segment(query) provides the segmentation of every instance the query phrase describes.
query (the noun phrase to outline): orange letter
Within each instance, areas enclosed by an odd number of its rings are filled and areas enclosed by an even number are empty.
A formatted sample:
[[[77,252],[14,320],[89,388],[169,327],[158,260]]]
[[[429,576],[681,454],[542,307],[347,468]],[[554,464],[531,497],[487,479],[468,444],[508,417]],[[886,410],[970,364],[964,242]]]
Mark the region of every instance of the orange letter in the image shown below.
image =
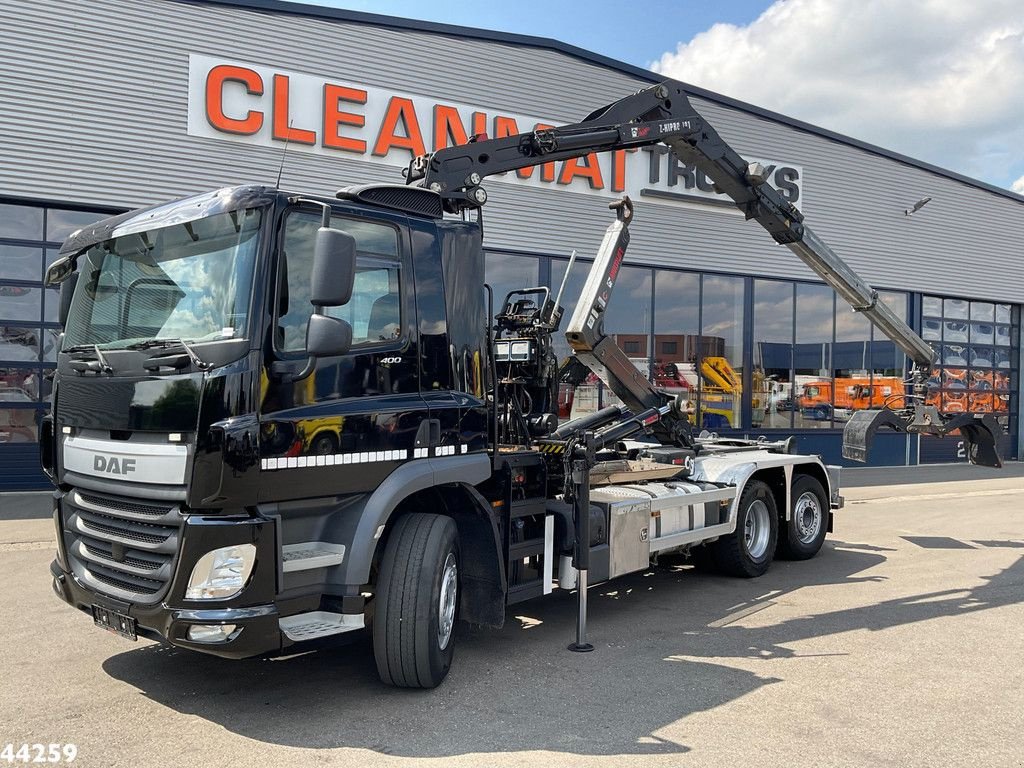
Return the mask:
[[[626,150],[617,150],[612,153],[613,162],[612,165],[612,181],[611,190],[614,192],[623,192],[625,188],[625,154]],[[632,152],[637,151],[633,148]]]
[[[414,106],[410,99],[397,97],[391,97],[373,152],[374,156],[386,156],[392,147],[410,150],[413,156],[425,155],[426,152]],[[395,133],[400,120],[403,124],[407,135],[401,137]]]
[[[314,131],[302,129],[291,128],[289,116],[289,78],[285,75],[275,74],[273,80],[274,87],[273,130],[273,139],[308,144],[316,144],[316,135]]]
[[[228,65],[219,65],[212,68],[207,75],[205,94],[205,103],[207,120],[212,127],[223,132],[245,135],[255,134],[261,129],[263,122],[263,112],[249,110],[243,119],[237,119],[226,116],[223,111],[223,90],[225,82],[237,82],[244,86],[248,94],[259,96],[263,94],[263,81],[258,73],[250,69]]]
[[[366,152],[366,141],[339,135],[339,125],[348,125],[360,127],[365,126],[365,119],[363,115],[339,110],[341,100],[364,105],[367,101],[367,91],[326,83],[324,87],[324,126],[322,142],[323,146],[362,154]]]
[[[455,146],[467,144],[469,139],[457,109],[453,107],[439,104],[434,106],[434,152],[449,146]],[[473,112],[472,116],[473,126],[473,135],[486,134],[486,114],[479,112]]]
[[[587,179],[591,189],[599,190],[605,188],[596,154],[591,153],[582,158],[570,158],[565,161],[558,182],[563,185],[568,185],[575,177],[582,177]]]

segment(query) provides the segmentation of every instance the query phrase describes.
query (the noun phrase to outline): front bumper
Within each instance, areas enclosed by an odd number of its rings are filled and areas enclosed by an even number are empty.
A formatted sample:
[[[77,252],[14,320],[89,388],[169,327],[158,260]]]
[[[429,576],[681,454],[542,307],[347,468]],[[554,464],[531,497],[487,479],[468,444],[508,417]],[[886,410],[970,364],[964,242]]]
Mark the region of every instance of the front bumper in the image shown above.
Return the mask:
[[[80,494],[56,492],[54,522],[57,528],[58,553],[51,566],[54,592],[66,603],[91,614],[93,604],[136,619],[138,635],[229,659],[276,653],[293,643],[278,626],[283,604],[288,613],[317,607],[320,596],[281,602],[279,598],[280,571],[278,538],[275,520],[257,516],[184,514],[172,509],[155,518],[159,525],[137,523],[138,508],[129,508],[126,499],[93,494],[85,508]],[[255,563],[245,587],[235,597],[222,600],[192,600],[184,598],[188,580],[198,560],[211,550],[240,544],[252,544],[256,550]],[[139,533],[166,535],[173,544],[173,554],[163,555],[159,572],[166,579],[161,583],[148,578],[130,583],[130,563],[150,554],[131,549]],[[190,626],[235,624],[236,629],[227,640],[212,642],[191,641],[188,636]],[[155,583],[150,594],[132,594],[133,583]]]
[[[232,608],[175,608],[164,603],[148,606],[122,602],[87,589],[73,574],[65,571],[55,559],[50,566],[54,591],[62,600],[90,615],[92,605],[98,605],[134,618],[137,623],[138,634],[149,639],[166,642],[172,645],[227,658],[244,658],[275,653],[292,643],[279,629],[279,613],[274,603]],[[196,642],[188,639],[188,630],[192,625],[233,624],[237,630],[229,640],[214,643]]]

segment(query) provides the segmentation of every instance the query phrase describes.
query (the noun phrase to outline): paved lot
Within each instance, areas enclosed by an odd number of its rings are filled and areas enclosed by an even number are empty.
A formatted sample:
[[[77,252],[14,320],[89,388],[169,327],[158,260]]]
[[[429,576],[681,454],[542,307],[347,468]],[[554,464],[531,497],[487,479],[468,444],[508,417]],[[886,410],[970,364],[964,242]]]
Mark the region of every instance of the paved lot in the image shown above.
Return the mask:
[[[51,595],[47,570],[52,548],[48,521],[31,515],[0,517],[0,743],[74,742],[81,766],[230,765],[685,766],[798,765],[1023,766],[1024,747],[1024,476],[1013,470],[993,479],[854,487],[822,555],[808,563],[778,563],[760,580],[743,581],[699,575],[689,568],[667,565],[595,590],[591,604],[592,655],[575,655],[564,650],[573,633],[573,600],[565,595],[515,606],[503,631],[462,630],[453,671],[440,690],[404,693],[378,686],[368,644],[270,661],[225,662],[107,635]]]

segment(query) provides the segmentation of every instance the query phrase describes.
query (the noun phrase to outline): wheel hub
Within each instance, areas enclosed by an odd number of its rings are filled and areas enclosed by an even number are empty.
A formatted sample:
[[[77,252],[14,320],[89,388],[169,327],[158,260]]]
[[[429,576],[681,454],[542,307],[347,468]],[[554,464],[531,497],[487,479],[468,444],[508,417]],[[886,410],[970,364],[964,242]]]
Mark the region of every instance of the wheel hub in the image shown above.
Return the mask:
[[[794,507],[793,518],[800,543],[809,544],[819,535],[822,522],[822,515],[820,503],[816,495],[810,492],[805,492],[798,498]]]
[[[744,543],[750,557],[755,560],[760,560],[766,555],[770,537],[770,512],[766,504],[758,499],[751,503],[747,510],[744,522]]]
[[[445,650],[450,641],[455,619],[458,575],[455,554],[449,551],[443,567],[439,603],[438,638],[438,643],[441,650]]]

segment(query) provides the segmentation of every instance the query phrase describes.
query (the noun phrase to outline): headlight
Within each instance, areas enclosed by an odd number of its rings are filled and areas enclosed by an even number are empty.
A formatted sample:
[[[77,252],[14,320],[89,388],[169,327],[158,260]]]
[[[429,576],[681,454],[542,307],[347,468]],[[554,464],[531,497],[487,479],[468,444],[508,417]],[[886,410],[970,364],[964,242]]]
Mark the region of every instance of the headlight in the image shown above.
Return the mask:
[[[251,544],[242,544],[217,549],[207,553],[197,562],[191,574],[184,598],[197,600],[224,599],[234,597],[244,588],[252,571],[255,562],[256,548]]]

